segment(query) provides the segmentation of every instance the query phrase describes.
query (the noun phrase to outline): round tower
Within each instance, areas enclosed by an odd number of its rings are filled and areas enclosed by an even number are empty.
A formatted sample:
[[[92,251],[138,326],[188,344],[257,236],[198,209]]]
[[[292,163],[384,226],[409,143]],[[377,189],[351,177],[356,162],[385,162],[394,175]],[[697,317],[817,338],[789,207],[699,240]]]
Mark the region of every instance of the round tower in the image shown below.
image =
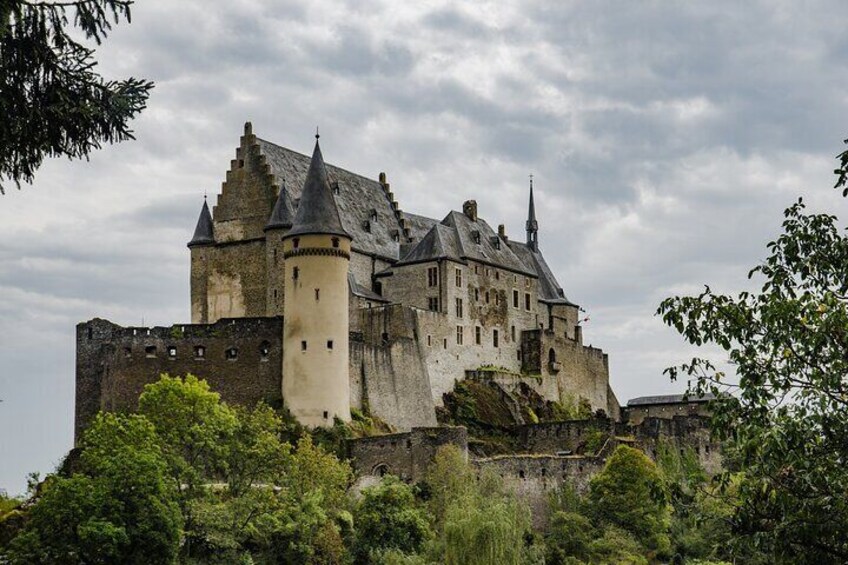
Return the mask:
[[[283,238],[284,271],[285,283],[282,390],[284,403],[299,422],[309,427],[331,426],[335,418],[350,421],[348,275],[352,237],[343,229],[317,140],[292,228]]]
[[[192,240],[187,244],[191,254],[191,274],[190,283],[191,305],[191,319],[193,324],[209,323],[208,314],[208,291],[209,263],[214,249],[215,241],[212,217],[205,197]]]

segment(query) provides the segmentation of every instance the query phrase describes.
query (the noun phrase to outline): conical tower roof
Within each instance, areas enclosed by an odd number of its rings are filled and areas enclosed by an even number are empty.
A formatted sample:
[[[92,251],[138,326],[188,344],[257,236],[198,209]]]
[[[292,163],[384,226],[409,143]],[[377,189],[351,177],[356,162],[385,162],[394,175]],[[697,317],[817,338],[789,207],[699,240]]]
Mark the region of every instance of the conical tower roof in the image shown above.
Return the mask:
[[[268,222],[264,229],[266,230],[278,228],[289,228],[293,226],[294,212],[290,197],[285,185],[283,180],[276,203]]]
[[[211,214],[205,198],[192,240],[188,243],[188,247],[203,245],[214,244],[213,222]]]
[[[316,143],[302,192],[300,202],[294,218],[293,225],[287,236],[314,234],[332,234],[351,238],[342,225],[338,209],[328,179],[327,174],[319,144],[316,137]]]

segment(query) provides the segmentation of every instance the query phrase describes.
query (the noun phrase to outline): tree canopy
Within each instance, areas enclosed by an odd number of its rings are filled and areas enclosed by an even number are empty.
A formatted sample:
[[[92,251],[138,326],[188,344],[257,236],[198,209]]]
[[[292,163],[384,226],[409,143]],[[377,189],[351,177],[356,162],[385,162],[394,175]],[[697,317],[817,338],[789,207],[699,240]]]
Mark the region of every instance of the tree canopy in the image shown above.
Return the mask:
[[[716,435],[727,442],[732,461],[743,473],[737,487],[740,501],[731,518],[737,543],[752,544],[778,561],[797,563],[845,563],[848,559],[848,468],[844,465],[848,455],[848,303],[848,238],[833,214],[808,214],[802,199],[785,210],[782,235],[767,245],[768,253],[764,261],[749,272],[749,277],[762,281],[759,291],[725,295],[706,288],[699,296],[673,297],[663,301],[658,310],[667,324],[677,329],[688,342],[695,345],[715,344],[723,350],[735,374],[728,376],[709,359],[701,358],[668,370],[672,378],[689,377],[692,395],[711,391],[720,398],[712,403],[711,427]]]
[[[0,4],[0,116],[0,193],[4,192],[3,181],[10,180],[20,188],[20,182],[32,182],[35,172],[45,157],[60,156],[83,158],[106,143],[135,139],[128,123],[145,108],[153,82],[131,77],[119,80],[106,80],[95,71],[94,50],[78,41],[80,35],[98,45],[108,36],[114,22],[130,21],[132,0],[85,0],[61,2],[18,0],[2,0]]]

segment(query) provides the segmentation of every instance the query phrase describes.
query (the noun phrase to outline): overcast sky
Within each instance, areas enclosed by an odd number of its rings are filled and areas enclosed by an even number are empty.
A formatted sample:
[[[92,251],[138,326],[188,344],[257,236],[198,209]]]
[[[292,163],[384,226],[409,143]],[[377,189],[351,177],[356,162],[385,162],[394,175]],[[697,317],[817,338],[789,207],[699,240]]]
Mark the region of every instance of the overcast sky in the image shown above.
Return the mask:
[[[662,376],[662,369],[692,354],[653,314],[660,300],[672,294],[697,292],[705,282],[723,292],[743,289],[747,271],[764,256],[765,243],[779,232],[782,210],[801,195],[816,209],[844,215],[846,204],[832,188],[835,157],[847,132],[848,3],[834,2],[498,2],[154,1],[142,0],[135,5],[132,24],[119,26],[98,52],[102,73],[111,79],[133,75],[157,82],[146,112],[133,124],[138,140],[100,150],[87,161],[52,160],[40,168],[35,183],[0,199],[0,488],[21,492],[27,471],[49,472],[72,445],[75,323],[98,316],[123,324],[165,325],[189,320],[189,240],[205,192],[216,195],[247,119],[259,136],[308,154],[318,124],[326,161],[373,178],[385,170],[403,210],[440,218],[472,197],[490,224],[506,223],[508,236],[523,238],[528,175],[535,174],[541,247],[569,297],[588,311],[584,340],[609,352],[612,385],[620,401],[640,395],[683,390]]]

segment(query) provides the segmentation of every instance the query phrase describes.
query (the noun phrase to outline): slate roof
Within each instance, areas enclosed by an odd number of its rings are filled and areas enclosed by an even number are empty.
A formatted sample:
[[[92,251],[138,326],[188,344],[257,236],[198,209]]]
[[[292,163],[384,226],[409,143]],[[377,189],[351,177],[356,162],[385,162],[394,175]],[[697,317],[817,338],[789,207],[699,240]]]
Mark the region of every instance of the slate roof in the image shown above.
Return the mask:
[[[657,405],[668,404],[691,403],[704,403],[715,399],[714,395],[710,393],[706,393],[701,398],[693,394],[686,399],[686,395],[682,394],[669,395],[649,396],[639,397],[632,399],[627,402],[627,406],[636,406]]]
[[[397,233],[400,228],[395,212],[380,183],[332,165],[325,164],[327,176],[332,189],[337,183],[338,193],[334,195],[342,226],[353,239],[352,246],[354,250],[393,260],[397,260],[399,253],[399,242],[394,240],[393,233]],[[310,161],[307,156],[262,139],[257,138],[257,142],[273,174],[280,180],[284,180],[295,208],[297,209]],[[365,221],[369,222],[367,230]]]
[[[549,303],[576,305],[565,296],[563,291],[550,268],[542,256],[541,252],[532,250],[527,244],[514,241],[509,241],[509,245],[513,252],[521,259],[524,264],[536,274],[539,280],[538,292],[539,300]]]
[[[317,138],[303,187],[299,204],[292,223],[292,229],[285,235],[290,236],[313,234],[329,234],[350,237],[343,227],[333,192],[329,182],[319,143]]]
[[[212,217],[207,203],[204,197],[204,202],[197,222],[195,231],[191,240],[188,244],[189,247],[214,243],[214,238]]]
[[[276,203],[268,222],[264,229],[285,228],[289,228],[293,226],[294,212],[293,205],[284,181],[283,180]]]
[[[352,273],[348,272],[348,281],[350,290],[355,296],[382,303],[388,303],[389,300],[377,294],[371,290],[357,283]]]

